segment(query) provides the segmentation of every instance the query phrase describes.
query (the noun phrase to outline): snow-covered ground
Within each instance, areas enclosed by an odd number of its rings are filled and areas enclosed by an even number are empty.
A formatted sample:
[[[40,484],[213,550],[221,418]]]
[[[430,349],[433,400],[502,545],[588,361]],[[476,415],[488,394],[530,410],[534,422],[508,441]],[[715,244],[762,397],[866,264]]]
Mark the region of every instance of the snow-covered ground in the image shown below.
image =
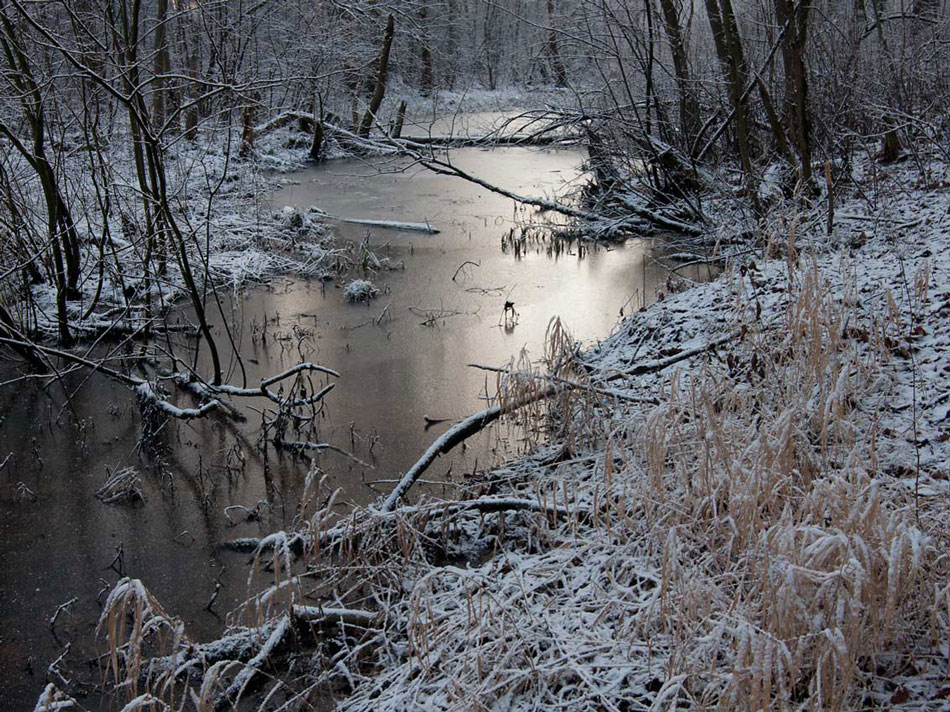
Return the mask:
[[[377,637],[374,674],[347,680],[356,688],[339,706],[348,710],[470,709],[501,710],[570,709],[947,709],[950,617],[950,579],[946,554],[950,528],[950,171],[936,163],[922,182],[917,168],[902,163],[860,183],[872,200],[849,199],[839,206],[833,236],[825,236],[823,214],[798,216],[773,209],[771,260],[740,259],[717,281],[669,295],[626,321],[616,333],[576,361],[570,379],[586,384],[556,402],[557,436],[545,450],[471,484],[479,492],[531,500],[548,513],[457,515],[452,524],[407,510],[387,574],[399,577],[400,594],[378,584],[372,593],[387,625]],[[712,342],[730,336],[726,344],[657,372],[635,375],[638,367]],[[451,566],[433,559],[433,545],[468,562]],[[367,578],[391,581],[366,563]]]
[[[201,282],[206,274],[219,286],[235,288],[246,283],[262,281],[275,273],[317,278],[338,274],[347,265],[347,250],[316,214],[271,209],[266,196],[279,185],[279,173],[303,168],[307,151],[292,145],[294,137],[287,130],[263,135],[248,159],[233,159],[234,145],[210,130],[193,143],[180,139],[168,148],[167,173],[174,211],[182,231],[196,278]],[[147,300],[152,318],[161,318],[162,312],[185,296],[185,284],[172,246],[167,244],[167,272],[158,275],[152,263],[148,299],[142,287],[144,255],[148,252],[143,232],[142,205],[134,186],[134,164],[120,137],[116,138],[108,159],[114,205],[106,226],[97,210],[74,211],[82,244],[81,298],[68,302],[70,327],[77,336],[93,336],[106,331],[121,333],[141,329]],[[49,283],[33,285],[27,327],[50,336],[57,334],[55,286]],[[69,197],[82,207],[88,205],[97,192],[88,165],[74,158]]]
[[[906,709],[947,709],[950,686],[950,540],[950,171],[946,164],[877,166],[866,161],[855,169],[861,190],[837,206],[834,234],[826,236],[823,211],[802,215],[790,205],[773,205],[764,256],[739,256],[716,281],[672,292],[626,320],[616,333],[583,355],[555,328],[546,367],[563,387],[557,397],[521,416],[529,428],[546,429],[550,439],[538,452],[466,483],[478,508],[419,502],[391,513],[370,507],[334,524],[334,496],[320,492],[316,472],[301,504],[297,532],[277,533],[255,554],[254,584],[265,589],[245,609],[241,656],[256,666],[274,660],[305,598],[315,593],[335,612],[322,656],[289,658],[294,671],[268,689],[299,702],[331,682],[344,690],[339,707],[348,710]],[[251,678],[240,665],[226,667],[181,639],[163,654],[184,655],[196,698],[204,701]],[[538,391],[540,370],[522,369],[504,377],[502,403]],[[151,693],[176,689],[167,676],[152,680]]]

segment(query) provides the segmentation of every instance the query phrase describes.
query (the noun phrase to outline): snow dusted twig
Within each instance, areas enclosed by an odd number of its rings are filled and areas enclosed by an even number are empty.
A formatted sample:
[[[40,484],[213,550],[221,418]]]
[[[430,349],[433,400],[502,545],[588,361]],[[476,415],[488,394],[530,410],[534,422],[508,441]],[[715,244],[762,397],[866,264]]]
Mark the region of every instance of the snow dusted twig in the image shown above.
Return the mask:
[[[293,605],[292,610],[293,617],[297,623],[323,627],[345,625],[368,627],[373,626],[380,617],[378,613],[370,611],[357,609],[335,608],[316,606]]]
[[[107,504],[113,504],[126,501],[144,500],[144,495],[140,487],[141,481],[136,470],[132,466],[109,472],[109,477],[104,485],[97,490],[95,494],[98,499]]]
[[[154,408],[168,416],[182,420],[188,420],[204,416],[210,412],[221,407],[219,401],[215,400],[207,402],[197,408],[180,408],[158,396],[152,384],[144,381],[134,388],[136,394],[142,403],[150,407]]]
[[[59,669],[59,664],[65,659],[71,648],[71,643],[67,642],[63,650],[60,654],[47,668],[48,675],[58,677],[63,684],[68,686],[70,682]]]
[[[284,640],[291,630],[292,618],[288,615],[284,615],[277,622],[264,644],[257,653],[238,674],[224,693],[215,704],[215,710],[221,710],[230,704],[236,703],[243,695],[244,691],[267,661]]]
[[[274,376],[261,380],[261,388],[264,389],[278,382],[286,379],[301,372],[310,371],[320,372],[337,378],[341,375],[336,371],[321,365],[307,362],[297,364],[283,372]]]
[[[209,385],[201,381],[195,380],[191,374],[179,373],[170,375],[173,382],[181,388],[189,392],[196,397],[204,399],[211,399],[207,402],[213,401],[218,403],[220,408],[228,414],[232,419],[242,421],[246,420],[246,416],[239,410],[229,402],[217,398],[217,391]]]
[[[74,597],[59,605],[48,621],[50,630],[54,630],[58,618],[61,613],[65,611],[68,612],[70,606],[79,601],[78,597]]]
[[[138,712],[142,710],[157,710],[162,711],[171,709],[167,704],[149,693],[144,693],[129,701],[119,712]]]
[[[54,712],[77,711],[82,709],[76,701],[71,697],[57,688],[54,683],[48,683],[39,697],[35,706],[33,712]]]
[[[30,501],[35,501],[38,499],[38,495],[23,482],[21,481],[14,486],[14,499],[19,502]]]

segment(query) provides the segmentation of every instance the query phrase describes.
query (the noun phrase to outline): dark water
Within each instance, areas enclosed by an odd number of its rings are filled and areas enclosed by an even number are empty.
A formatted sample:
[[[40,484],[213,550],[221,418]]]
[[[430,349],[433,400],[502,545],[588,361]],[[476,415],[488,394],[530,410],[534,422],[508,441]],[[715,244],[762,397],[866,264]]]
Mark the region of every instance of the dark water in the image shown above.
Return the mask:
[[[396,161],[342,161],[300,173],[272,198],[274,207],[316,205],[332,214],[364,218],[430,222],[443,231],[437,236],[340,224],[342,234],[358,242],[368,235],[373,251],[404,268],[367,275],[382,291],[369,305],[347,304],[340,285],[276,279],[271,286],[232,296],[237,336],[250,385],[305,358],[338,370],[342,375],[321,416],[319,438],[342,447],[375,466],[370,470],[336,454],[321,456],[319,464],[347,501],[366,504],[383,492],[447,425],[425,428],[424,417],[456,419],[482,409],[487,374],[467,367],[469,361],[498,366],[524,349],[539,358],[550,318],[560,316],[577,338],[587,342],[608,335],[623,308],[649,301],[667,273],[652,261],[643,242],[590,250],[571,246],[553,252],[550,241],[527,242],[525,251],[502,250],[502,238],[519,225],[541,218],[507,200],[463,181],[433,175]],[[170,613],[181,616],[193,640],[208,639],[224,629],[223,615],[245,597],[246,556],[219,549],[221,540],[264,533],[291,524],[309,460],[256,449],[260,413],[245,407],[249,422],[235,426],[216,418],[165,425],[158,453],[139,448],[140,416],[130,390],[103,379],[76,372],[65,378],[70,400],[59,385],[44,391],[29,382],[0,388],[0,463],[10,454],[0,473],[0,709],[30,709],[46,681],[62,682],[46,668],[70,644],[62,671],[84,685],[99,679],[87,662],[98,652],[93,637],[101,597],[122,573],[141,578]],[[526,194],[549,194],[576,178],[581,155],[575,151],[464,150],[452,154],[461,167]],[[437,483],[517,452],[519,434],[502,426],[442,460],[426,476]],[[94,496],[112,468],[137,467],[145,502],[108,506]],[[51,631],[47,622],[58,606],[74,597],[78,599]],[[224,585],[212,612],[203,610],[218,580]],[[257,509],[259,517],[249,522],[231,505]],[[518,316],[504,324],[503,306],[512,301]],[[0,382],[16,374],[12,365],[0,363]],[[430,492],[451,494],[451,485],[429,484]]]

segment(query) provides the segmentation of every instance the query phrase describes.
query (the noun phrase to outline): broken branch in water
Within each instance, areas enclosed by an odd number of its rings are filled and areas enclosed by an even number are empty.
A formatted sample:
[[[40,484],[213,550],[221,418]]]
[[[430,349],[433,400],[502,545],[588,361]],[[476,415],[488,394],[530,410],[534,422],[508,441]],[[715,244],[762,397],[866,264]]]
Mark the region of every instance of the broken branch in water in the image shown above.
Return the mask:
[[[78,597],[74,597],[69,600],[59,605],[51,617],[48,622],[50,630],[53,631],[59,615],[64,612],[68,612],[70,607],[79,600]]]
[[[321,451],[328,450],[339,454],[364,467],[375,469],[372,465],[360,459],[351,453],[341,448],[328,443],[320,443],[305,441],[296,441],[288,442],[282,441],[277,443],[278,447],[298,451]]]
[[[416,307],[409,307],[409,311],[413,314],[423,319],[420,325],[427,326],[432,326],[436,325],[438,321],[451,317],[460,315],[466,312],[441,308],[439,309],[427,309]]]
[[[451,421],[451,418],[433,418],[427,415],[423,415],[423,419],[425,423],[425,428],[428,429],[434,425],[440,424]]]
[[[503,405],[497,405],[464,419],[437,438],[419,459],[404,475],[399,483],[380,508],[383,513],[393,511],[401,498],[405,495],[415,482],[439,456],[446,453],[502,416],[560,393],[586,386],[572,382],[558,382],[532,394],[523,396]],[[670,366],[697,355],[710,351],[735,338],[742,331],[734,331],[712,340],[701,346],[683,350],[669,357],[648,361],[626,370],[608,376],[603,380],[611,381],[626,377],[661,371]]]

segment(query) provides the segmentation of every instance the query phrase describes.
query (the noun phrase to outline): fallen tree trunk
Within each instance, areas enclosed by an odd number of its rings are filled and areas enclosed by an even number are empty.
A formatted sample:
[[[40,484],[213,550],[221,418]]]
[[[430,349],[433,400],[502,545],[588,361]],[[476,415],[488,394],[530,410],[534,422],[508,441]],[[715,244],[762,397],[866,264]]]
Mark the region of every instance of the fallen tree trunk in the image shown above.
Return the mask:
[[[448,452],[462,442],[483,429],[503,415],[552,396],[566,389],[566,386],[552,385],[530,396],[520,398],[509,404],[498,405],[464,419],[437,438],[418,461],[408,470],[378,511],[386,513],[394,510],[399,501],[408,491],[415,482],[439,456]]]
[[[394,221],[371,219],[342,217],[327,213],[315,207],[311,207],[310,211],[325,219],[352,224],[402,231],[419,232],[426,234],[439,234],[440,230],[427,222]]]
[[[488,182],[473,175],[447,161],[404,147],[403,152],[417,162],[438,174],[458,177],[480,186],[490,191],[521,203],[568,216],[592,222],[613,221],[612,229],[622,229],[629,218],[606,215],[544,199],[524,196]],[[703,233],[703,228],[664,214],[661,210],[654,210],[623,199],[623,207],[634,215],[629,224],[638,224],[642,221],[655,224],[662,228],[692,235],[699,235]],[[394,146],[399,147],[399,143],[393,142]]]

